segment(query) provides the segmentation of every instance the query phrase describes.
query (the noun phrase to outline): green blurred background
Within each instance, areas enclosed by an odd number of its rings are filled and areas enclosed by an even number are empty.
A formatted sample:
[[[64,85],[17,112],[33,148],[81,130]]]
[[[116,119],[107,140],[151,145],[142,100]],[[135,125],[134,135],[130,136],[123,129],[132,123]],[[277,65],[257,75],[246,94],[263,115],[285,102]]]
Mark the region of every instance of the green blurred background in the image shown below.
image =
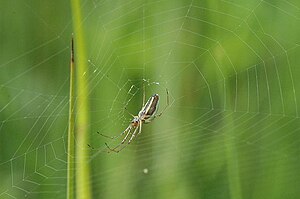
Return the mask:
[[[87,182],[76,182],[80,185],[88,185],[92,188],[93,198],[254,198],[299,198],[300,192],[299,126],[300,74],[299,64],[300,18],[300,1],[268,1],[254,0],[250,1],[220,0],[207,1],[173,0],[151,1],[108,1],[92,0],[82,2],[82,27],[85,32],[89,71],[81,75],[87,75],[90,107],[90,144],[100,150],[90,150],[91,179]],[[66,177],[69,77],[70,38],[73,31],[70,1],[13,0],[0,2],[0,180],[0,198],[66,198]],[[161,117],[143,127],[141,136],[119,154],[105,153],[105,141],[114,147],[120,140],[112,142],[98,135],[97,131],[113,136],[118,134],[128,126],[131,116],[124,110],[125,106],[131,113],[136,114],[142,106],[144,84],[147,98],[157,92],[161,97],[160,110],[166,105],[166,87],[170,92],[170,106]]]

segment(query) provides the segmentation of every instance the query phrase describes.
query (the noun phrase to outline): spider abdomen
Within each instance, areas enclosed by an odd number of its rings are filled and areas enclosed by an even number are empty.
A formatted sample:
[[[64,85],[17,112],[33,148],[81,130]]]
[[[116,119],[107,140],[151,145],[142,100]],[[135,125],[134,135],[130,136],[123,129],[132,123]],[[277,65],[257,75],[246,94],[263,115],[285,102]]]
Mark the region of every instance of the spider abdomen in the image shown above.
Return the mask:
[[[159,96],[158,94],[154,94],[153,96],[149,98],[149,99],[145,105],[139,113],[139,117],[144,123],[148,123],[152,121],[153,120],[158,109],[159,101]]]

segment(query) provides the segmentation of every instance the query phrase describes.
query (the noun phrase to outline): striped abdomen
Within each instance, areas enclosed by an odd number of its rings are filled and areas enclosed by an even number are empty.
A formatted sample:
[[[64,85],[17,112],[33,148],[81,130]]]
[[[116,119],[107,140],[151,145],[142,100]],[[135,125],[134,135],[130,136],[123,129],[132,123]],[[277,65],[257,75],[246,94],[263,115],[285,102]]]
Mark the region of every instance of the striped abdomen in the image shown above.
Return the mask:
[[[159,95],[157,94],[153,94],[155,95],[151,96],[145,105],[139,113],[138,115],[140,119],[146,123],[151,122],[152,119],[154,118],[158,108],[159,102]]]

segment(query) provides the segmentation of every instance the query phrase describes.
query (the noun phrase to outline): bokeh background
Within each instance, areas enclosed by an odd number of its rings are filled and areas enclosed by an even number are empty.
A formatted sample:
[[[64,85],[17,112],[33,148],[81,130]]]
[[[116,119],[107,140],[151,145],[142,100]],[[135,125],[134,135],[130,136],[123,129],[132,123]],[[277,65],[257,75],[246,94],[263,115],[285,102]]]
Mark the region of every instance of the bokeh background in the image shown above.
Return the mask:
[[[250,1],[218,0],[208,1],[180,0],[143,1],[139,0],[121,1],[87,0],[82,2],[82,26],[85,36],[89,70],[82,74],[87,76],[90,107],[89,142],[96,150],[88,148],[90,155],[87,159],[91,169],[90,181],[77,183],[91,186],[94,198],[248,198],[298,198],[300,194],[299,123],[300,101],[300,64],[300,3],[296,0],[254,0]],[[0,2],[0,194],[0,198],[66,198],[67,144],[70,44],[71,33],[77,34],[72,27],[72,15],[69,1],[10,0]],[[142,133],[133,143],[118,154],[106,153],[104,143],[108,142],[112,147],[121,141],[112,141],[98,135],[96,131],[112,136],[120,134],[129,124],[131,116],[124,110],[125,106],[131,113],[136,114],[142,106],[143,86],[148,99],[154,92],[161,96],[160,111],[166,104],[166,87],[170,93],[170,105],[162,116],[151,123],[143,126]]]

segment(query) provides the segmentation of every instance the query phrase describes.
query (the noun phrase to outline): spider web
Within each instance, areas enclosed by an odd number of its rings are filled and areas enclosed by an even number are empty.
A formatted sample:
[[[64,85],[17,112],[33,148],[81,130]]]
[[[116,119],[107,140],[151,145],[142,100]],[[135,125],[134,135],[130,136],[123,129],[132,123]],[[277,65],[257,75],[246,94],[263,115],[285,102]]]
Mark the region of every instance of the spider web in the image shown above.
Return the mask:
[[[261,0],[246,2],[229,0],[209,1],[113,1],[94,1],[84,1],[82,6],[88,49],[89,71],[81,75],[88,75],[89,97],[91,103],[90,144],[99,150],[90,150],[89,160],[92,170],[92,178],[88,183],[92,188],[94,198],[134,198],[281,198],[285,197],[296,198],[299,194],[299,121],[299,62],[300,6],[297,1],[271,1]],[[68,105],[69,63],[69,41],[72,30],[69,4],[59,1],[44,2],[32,1],[5,1],[1,7],[1,16],[0,91],[0,130],[1,140],[0,173],[2,182],[0,186],[0,198],[66,198]],[[161,117],[142,127],[142,134],[119,154],[103,153],[105,141],[114,146],[120,143],[120,139],[113,141],[101,136],[97,132],[112,136],[119,135],[128,125],[132,117],[123,108],[136,115],[142,106],[144,86],[147,100],[154,93],[160,94],[160,111],[166,104],[166,87],[170,93],[170,106]]]

